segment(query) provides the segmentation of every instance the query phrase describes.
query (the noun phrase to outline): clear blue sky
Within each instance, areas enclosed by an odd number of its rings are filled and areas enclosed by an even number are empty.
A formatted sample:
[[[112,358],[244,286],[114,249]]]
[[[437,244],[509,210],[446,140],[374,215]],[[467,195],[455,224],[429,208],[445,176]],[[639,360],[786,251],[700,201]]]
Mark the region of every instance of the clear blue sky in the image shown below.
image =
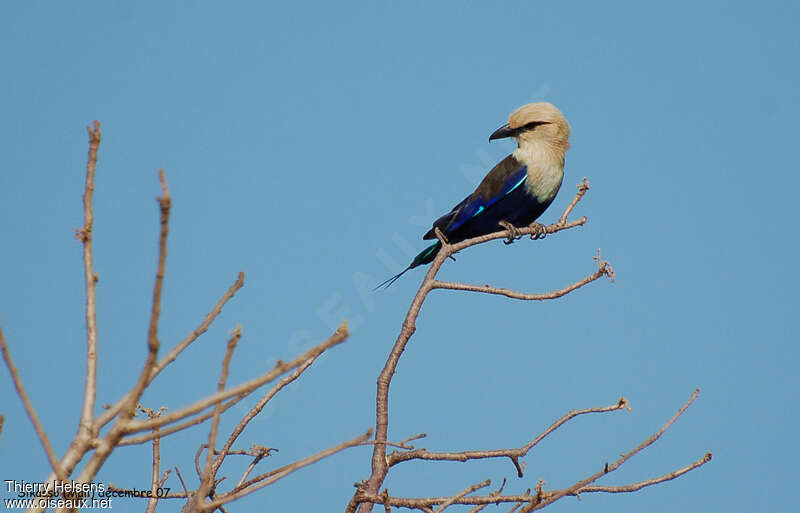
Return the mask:
[[[798,7],[791,2],[543,3],[396,5],[230,3],[19,2],[5,6],[2,23],[0,226],[0,320],[25,384],[60,455],[75,432],[83,380],[85,337],[81,251],[72,231],[82,223],[81,202],[87,146],[86,125],[99,118],[103,132],[95,200],[101,372],[99,403],[113,402],[137,378],[143,359],[156,252],[158,168],[164,168],[174,197],[162,326],[162,343],[169,348],[193,328],[242,269],[247,283],[204,338],[156,381],[143,403],[175,409],[214,390],[228,331],[241,323],[245,334],[232,366],[231,384],[244,381],[327,336],[344,316],[353,327],[351,340],[322,357],[299,383],[286,390],[246,432],[239,446],[257,443],[281,449],[263,468],[278,466],[361,433],[373,424],[375,380],[423,272],[411,271],[384,294],[368,289],[404,266],[432,220],[467,195],[484,172],[513,148],[511,141],[488,144],[487,137],[518,105],[543,99],[559,106],[573,127],[564,188],[543,221],[555,221],[584,175],[593,187],[576,213],[590,217],[586,227],[538,241],[504,246],[499,241],[466,251],[442,270],[443,278],[540,292],[558,288],[591,272],[597,247],[617,270],[617,283],[599,282],[557,301],[538,304],[465,293],[437,292],[428,299],[392,387],[390,437],[396,441],[426,431],[429,449],[454,450],[521,446],[569,409],[610,404],[624,394],[634,411],[579,419],[552,437],[528,459],[527,476],[520,481],[507,461],[477,464],[404,464],[386,482],[392,495],[452,494],[482,479],[510,479],[505,491],[524,491],[542,477],[549,487],[566,487],[652,434],[699,387],[700,399],[658,443],[600,482],[618,485],[659,475],[713,452],[712,463],[678,480],[631,495],[567,499],[553,511],[699,511],[796,512],[795,481],[799,444],[797,223]],[[232,506],[228,511],[338,511],[369,471],[369,448],[338,455]],[[5,427],[0,440],[0,478],[43,480],[48,465],[4,370],[0,372]],[[97,479],[128,487],[149,486],[150,448],[142,446],[117,451]],[[205,427],[165,441],[162,461],[193,477],[192,451],[207,437]],[[116,511],[142,511],[145,505],[120,502]]]

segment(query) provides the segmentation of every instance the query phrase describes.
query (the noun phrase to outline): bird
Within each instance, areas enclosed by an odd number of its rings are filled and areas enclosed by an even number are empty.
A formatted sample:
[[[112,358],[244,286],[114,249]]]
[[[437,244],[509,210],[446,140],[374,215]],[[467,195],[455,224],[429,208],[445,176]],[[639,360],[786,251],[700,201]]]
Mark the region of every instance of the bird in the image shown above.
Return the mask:
[[[563,181],[565,154],[569,147],[570,126],[560,110],[549,102],[537,102],[520,106],[509,115],[508,122],[489,135],[489,141],[513,137],[517,143],[517,148],[492,168],[474,191],[451,210],[434,221],[431,229],[423,235],[423,240],[435,239],[437,227],[448,242],[452,244],[471,238],[507,229],[510,233],[508,244],[518,237],[518,228],[531,225],[540,217],[554,200]],[[390,286],[406,272],[416,267],[432,262],[443,245],[438,241],[419,253],[404,270],[383,282],[376,289]]]

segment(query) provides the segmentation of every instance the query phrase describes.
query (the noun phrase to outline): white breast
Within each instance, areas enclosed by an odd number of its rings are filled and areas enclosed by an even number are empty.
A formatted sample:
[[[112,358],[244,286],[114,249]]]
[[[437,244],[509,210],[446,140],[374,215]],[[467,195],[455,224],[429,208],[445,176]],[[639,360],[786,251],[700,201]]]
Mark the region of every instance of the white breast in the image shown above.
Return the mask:
[[[548,203],[554,199],[562,183],[564,162],[563,153],[555,151],[543,144],[528,143],[517,148],[513,153],[515,158],[527,166],[527,172],[526,189],[541,202]]]

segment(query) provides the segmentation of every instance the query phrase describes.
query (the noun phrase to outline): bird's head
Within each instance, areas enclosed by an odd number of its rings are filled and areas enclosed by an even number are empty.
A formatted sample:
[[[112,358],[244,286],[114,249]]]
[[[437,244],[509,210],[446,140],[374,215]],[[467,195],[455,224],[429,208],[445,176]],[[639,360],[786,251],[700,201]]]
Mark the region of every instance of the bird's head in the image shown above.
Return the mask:
[[[529,103],[520,107],[510,114],[508,123],[504,125],[491,134],[489,140],[514,137],[520,146],[526,143],[545,143],[562,151],[566,151],[569,147],[570,128],[565,116],[553,105],[546,102]]]

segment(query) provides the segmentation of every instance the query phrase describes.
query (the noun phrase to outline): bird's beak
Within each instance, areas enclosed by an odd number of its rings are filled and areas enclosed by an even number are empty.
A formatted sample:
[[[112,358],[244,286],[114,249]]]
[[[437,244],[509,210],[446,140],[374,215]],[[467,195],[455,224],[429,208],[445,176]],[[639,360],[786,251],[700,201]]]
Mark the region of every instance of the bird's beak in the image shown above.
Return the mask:
[[[509,124],[505,124],[496,130],[490,135],[489,140],[490,141],[497,139],[507,138],[513,136],[516,131],[510,127]]]

